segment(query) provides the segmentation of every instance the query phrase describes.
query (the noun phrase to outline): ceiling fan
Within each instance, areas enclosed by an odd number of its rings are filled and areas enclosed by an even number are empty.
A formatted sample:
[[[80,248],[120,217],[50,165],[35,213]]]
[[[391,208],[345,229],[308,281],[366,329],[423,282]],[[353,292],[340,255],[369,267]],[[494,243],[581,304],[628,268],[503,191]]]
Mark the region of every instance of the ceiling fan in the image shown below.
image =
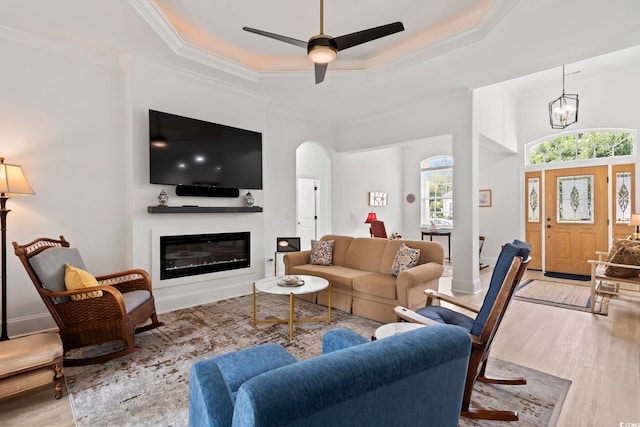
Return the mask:
[[[336,58],[337,52],[355,46],[405,30],[402,22],[397,22],[360,31],[338,37],[334,37],[324,34],[324,27],[323,8],[324,1],[320,0],[320,33],[310,38],[308,42],[248,27],[243,27],[243,30],[264,36],[307,49],[308,55],[310,59],[315,65],[315,84],[321,83],[324,79],[328,64]]]

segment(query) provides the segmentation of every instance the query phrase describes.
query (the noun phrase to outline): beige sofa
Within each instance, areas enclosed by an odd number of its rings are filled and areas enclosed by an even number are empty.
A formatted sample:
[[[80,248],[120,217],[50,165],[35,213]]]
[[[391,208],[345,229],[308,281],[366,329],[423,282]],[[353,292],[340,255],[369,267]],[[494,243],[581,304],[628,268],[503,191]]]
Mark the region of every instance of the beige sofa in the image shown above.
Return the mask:
[[[335,235],[325,235],[320,240],[333,240],[333,265],[329,266],[309,264],[311,251],[289,253],[284,256],[285,275],[312,275],[322,277],[330,281],[332,288],[332,307],[360,316],[387,323],[398,321],[392,309],[399,304],[413,309],[424,307],[426,300],[424,289],[438,290],[438,282],[444,270],[444,249],[438,242],[423,241],[393,240],[373,238],[358,238]],[[401,243],[420,250],[418,265],[401,273],[396,277],[391,275],[391,268],[398,249]],[[324,305],[328,303],[327,290],[310,296],[310,300]]]

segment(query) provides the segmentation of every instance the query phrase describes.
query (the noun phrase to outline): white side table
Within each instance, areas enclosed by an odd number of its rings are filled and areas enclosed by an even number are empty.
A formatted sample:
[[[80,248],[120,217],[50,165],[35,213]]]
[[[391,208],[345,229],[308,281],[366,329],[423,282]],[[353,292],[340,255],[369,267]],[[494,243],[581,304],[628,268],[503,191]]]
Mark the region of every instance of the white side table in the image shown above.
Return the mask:
[[[397,322],[383,325],[376,329],[373,338],[374,340],[381,339],[394,335],[402,333],[421,328],[427,326],[422,324],[407,322]]]
[[[283,323],[289,323],[289,340],[291,341],[293,337],[293,326],[295,322],[331,322],[331,284],[325,279],[320,277],[305,275],[299,276],[305,282],[302,286],[279,286],[278,281],[284,276],[269,277],[259,280],[253,284],[253,324],[274,322]],[[328,288],[328,310],[326,318],[296,318],[294,315],[294,307],[295,295],[308,294],[324,290]],[[257,314],[256,297],[257,291],[273,294],[288,295],[290,300],[289,315],[289,319],[257,319]]]

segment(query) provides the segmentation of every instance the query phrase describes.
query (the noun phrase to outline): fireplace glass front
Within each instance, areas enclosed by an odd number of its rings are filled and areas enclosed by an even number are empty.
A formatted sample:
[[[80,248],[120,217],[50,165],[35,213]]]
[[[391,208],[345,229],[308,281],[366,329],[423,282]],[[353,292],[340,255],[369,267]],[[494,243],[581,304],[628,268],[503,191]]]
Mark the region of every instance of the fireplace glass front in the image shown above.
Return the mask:
[[[236,232],[234,233],[226,233],[168,236],[160,236],[160,264],[161,280],[243,268],[250,267],[250,232]]]

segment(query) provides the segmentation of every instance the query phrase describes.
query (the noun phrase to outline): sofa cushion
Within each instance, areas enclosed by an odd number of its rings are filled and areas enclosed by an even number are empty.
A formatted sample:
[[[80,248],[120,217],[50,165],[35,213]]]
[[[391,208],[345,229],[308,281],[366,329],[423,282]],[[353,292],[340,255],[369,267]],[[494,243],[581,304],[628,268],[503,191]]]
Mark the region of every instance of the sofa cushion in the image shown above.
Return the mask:
[[[333,259],[333,245],[334,241],[330,240],[320,241],[312,240],[312,247],[310,257],[310,263],[314,265],[320,265],[329,266],[333,264],[332,257]]]
[[[333,288],[353,289],[353,279],[360,276],[365,276],[370,273],[339,266],[326,266],[306,264],[292,267],[291,268],[290,274],[301,275],[305,275],[303,274],[318,276],[327,279],[331,284]]]
[[[393,240],[389,240],[380,261],[380,264],[378,272],[388,274],[391,269],[396,255],[400,245],[405,244],[411,248],[420,250],[418,265],[419,265],[429,262],[436,262],[440,264],[444,264],[444,250],[441,244],[437,242],[425,241]]]
[[[420,249],[414,249],[409,247],[403,243],[399,247],[394,260],[391,270],[391,275],[396,276],[401,272],[409,269],[416,266],[418,262],[420,253]]]
[[[345,263],[346,267],[369,272],[379,272],[380,262],[382,256],[389,241],[388,239],[364,238],[357,238],[352,241],[346,256]],[[385,271],[388,275],[389,270]]]
[[[353,289],[362,293],[377,296],[394,300],[397,298],[397,291],[396,282],[397,278],[388,274],[376,273],[369,273],[369,274],[357,276],[353,280]]]
[[[333,265],[345,266],[345,260],[347,252],[354,238],[349,236],[333,235],[325,235],[320,239],[324,241],[333,240]]]

